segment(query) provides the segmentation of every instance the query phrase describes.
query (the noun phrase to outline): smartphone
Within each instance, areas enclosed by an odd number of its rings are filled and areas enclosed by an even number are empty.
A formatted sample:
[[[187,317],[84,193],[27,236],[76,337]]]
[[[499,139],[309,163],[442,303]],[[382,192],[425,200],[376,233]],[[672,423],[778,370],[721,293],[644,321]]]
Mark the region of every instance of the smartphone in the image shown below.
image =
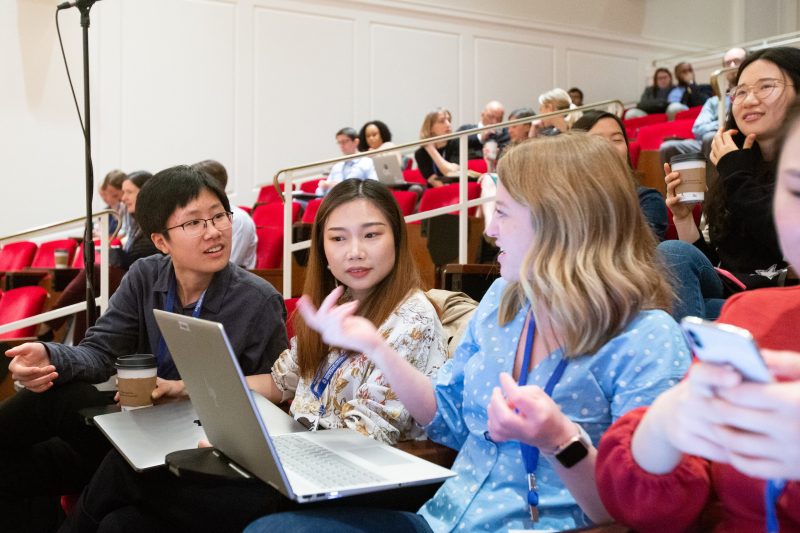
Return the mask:
[[[772,375],[761,355],[757,345],[751,334],[745,329],[735,326],[711,322],[695,317],[686,317],[680,323],[689,344],[697,358],[701,361],[714,364],[728,364],[739,372],[746,380],[765,383],[773,381]]]

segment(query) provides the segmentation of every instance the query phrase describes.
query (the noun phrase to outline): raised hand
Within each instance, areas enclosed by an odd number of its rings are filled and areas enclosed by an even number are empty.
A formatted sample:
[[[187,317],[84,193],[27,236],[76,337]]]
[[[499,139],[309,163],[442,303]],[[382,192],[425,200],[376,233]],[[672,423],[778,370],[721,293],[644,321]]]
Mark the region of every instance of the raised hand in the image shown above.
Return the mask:
[[[383,341],[376,328],[369,320],[354,314],[358,306],[358,301],[352,301],[338,306],[337,303],[343,293],[343,286],[333,290],[324,300],[318,310],[307,296],[303,296],[298,302],[297,308],[306,323],[320,334],[325,343],[340,348],[370,355]]]
[[[733,135],[739,132],[734,129],[723,131],[721,128],[714,137],[712,144],[712,148],[709,157],[712,163],[716,166],[719,160],[725,155],[731,152],[740,150],[733,139]],[[749,134],[745,140],[742,149],[751,149],[756,139],[756,134]]]
[[[26,388],[34,392],[43,392],[51,388],[54,380],[59,377],[55,367],[51,363],[47,350],[42,343],[25,343],[5,351],[6,357],[14,357],[9,365],[9,370],[13,379],[17,381]]]

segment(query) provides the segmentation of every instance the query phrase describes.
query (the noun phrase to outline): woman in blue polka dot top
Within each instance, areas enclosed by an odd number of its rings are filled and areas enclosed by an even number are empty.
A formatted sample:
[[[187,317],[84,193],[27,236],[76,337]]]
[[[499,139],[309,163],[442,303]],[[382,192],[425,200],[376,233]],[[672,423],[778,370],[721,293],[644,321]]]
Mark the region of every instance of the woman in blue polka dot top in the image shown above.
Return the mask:
[[[500,162],[496,212],[486,232],[498,242],[501,277],[482,299],[453,357],[441,369],[433,384],[384,343],[371,323],[353,315],[354,304],[334,305],[341,294],[334,290],[317,311],[306,299],[299,305],[303,317],[330,344],[366,353],[383,372],[404,404],[433,440],[460,451],[452,468],[456,472],[416,514],[374,509],[331,509],[273,515],[253,523],[248,531],[454,531],[561,530],[610,520],[598,496],[594,475],[597,442],[612,422],[633,408],[650,404],[657,395],[679,381],[689,366],[690,354],[677,325],[665,311],[673,295],[655,260],[655,241],[639,208],[635,186],[627,168],[607,139],[570,132],[561,136],[531,140],[511,149]]]

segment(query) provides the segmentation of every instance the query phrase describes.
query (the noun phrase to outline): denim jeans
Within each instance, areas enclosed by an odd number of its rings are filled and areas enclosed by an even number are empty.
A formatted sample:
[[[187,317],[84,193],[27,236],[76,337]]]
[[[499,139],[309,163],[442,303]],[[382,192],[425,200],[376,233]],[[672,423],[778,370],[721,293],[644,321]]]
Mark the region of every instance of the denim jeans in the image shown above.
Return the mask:
[[[314,510],[286,512],[267,516],[259,519],[252,523],[245,529],[244,533],[270,533],[278,531],[297,533],[370,533],[378,531],[382,533],[432,533],[431,529],[422,516],[414,513],[373,508],[330,508]]]
[[[711,320],[716,319],[719,315],[721,308],[725,301],[723,285],[714,267],[708,259],[698,248],[691,244],[680,240],[671,240],[660,243],[657,249],[672,279],[672,283],[677,297],[673,303],[672,316],[678,321],[687,316],[696,316]]]

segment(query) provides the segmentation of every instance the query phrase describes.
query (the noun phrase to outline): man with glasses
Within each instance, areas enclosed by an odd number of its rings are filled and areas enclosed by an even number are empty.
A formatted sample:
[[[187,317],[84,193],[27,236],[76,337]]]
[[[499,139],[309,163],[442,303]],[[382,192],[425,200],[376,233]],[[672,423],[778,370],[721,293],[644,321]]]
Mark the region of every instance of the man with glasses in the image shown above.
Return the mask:
[[[701,152],[708,158],[711,148],[711,143],[720,125],[718,113],[719,105],[719,97],[715,95],[706,100],[700,113],[695,120],[692,129],[694,139],[664,141],[659,150],[662,165],[669,162],[672,156],[679,154]],[[746,56],[746,50],[738,47],[729,50],[723,55],[722,68],[738,68]],[[709,187],[716,177],[716,170],[714,165],[706,165],[707,181]],[[736,71],[732,70],[728,75],[729,84],[735,77]],[[730,98],[726,95],[726,109],[730,107]]]
[[[10,372],[25,388],[0,406],[0,531],[53,530],[59,495],[80,491],[111,446],[95,428],[86,424],[79,410],[113,403],[113,399],[92,386],[112,376],[117,356],[138,353],[153,353],[158,361],[158,381],[152,399],[186,398],[185,389],[155,321],[152,309],[162,309],[223,323],[245,375],[268,373],[280,353],[287,347],[284,304],[281,295],[265,281],[229,262],[231,247],[231,216],[229,200],[217,183],[206,174],[183,165],[160,172],[144,185],[137,199],[137,219],[143,231],[163,254],[141,259],[132,266],[109,303],[109,307],[77,347],[51,343],[26,343],[7,351]]]

